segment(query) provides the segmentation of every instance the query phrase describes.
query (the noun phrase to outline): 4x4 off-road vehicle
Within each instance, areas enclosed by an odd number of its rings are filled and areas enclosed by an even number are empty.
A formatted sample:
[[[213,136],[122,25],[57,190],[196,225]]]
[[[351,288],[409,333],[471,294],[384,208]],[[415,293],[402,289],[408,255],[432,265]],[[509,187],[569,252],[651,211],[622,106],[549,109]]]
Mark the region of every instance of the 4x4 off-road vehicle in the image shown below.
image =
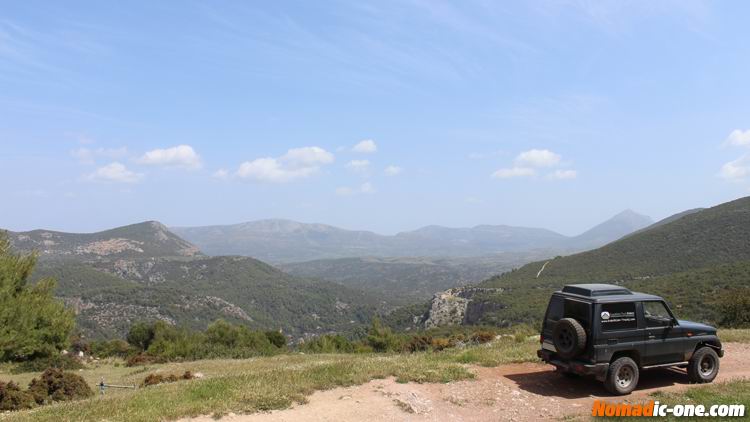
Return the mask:
[[[690,381],[697,383],[711,383],[719,372],[719,359],[723,354],[722,346],[714,327],[689,321],[677,320],[664,300],[657,296],[634,292],[619,286],[603,284],[579,284],[566,286],[552,295],[546,312],[541,335],[541,349],[537,354],[542,360],[557,367],[558,371],[566,375],[594,375],[613,394],[628,394],[636,388],[641,370],[660,367],[685,367]]]

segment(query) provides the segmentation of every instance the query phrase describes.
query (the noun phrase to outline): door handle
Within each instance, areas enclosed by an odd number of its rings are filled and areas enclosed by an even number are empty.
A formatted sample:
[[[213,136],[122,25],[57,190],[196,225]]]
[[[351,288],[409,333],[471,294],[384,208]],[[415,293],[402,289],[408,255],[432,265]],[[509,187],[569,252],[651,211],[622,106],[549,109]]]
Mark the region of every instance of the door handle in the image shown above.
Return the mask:
[[[649,335],[648,338],[650,339],[654,339],[657,337],[654,335]]]

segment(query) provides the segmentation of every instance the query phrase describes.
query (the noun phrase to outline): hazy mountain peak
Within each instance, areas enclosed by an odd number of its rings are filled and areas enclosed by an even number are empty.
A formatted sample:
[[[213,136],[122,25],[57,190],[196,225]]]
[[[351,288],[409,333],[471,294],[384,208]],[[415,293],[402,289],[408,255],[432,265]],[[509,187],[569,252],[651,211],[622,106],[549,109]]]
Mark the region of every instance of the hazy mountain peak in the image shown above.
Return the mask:
[[[197,247],[174,234],[162,223],[155,221],[147,221],[103,231],[91,233],[69,233],[45,230],[35,230],[27,232],[9,232],[10,238],[15,248],[21,250],[37,250],[42,257],[80,257],[90,259],[100,259],[140,257],[146,258],[170,256],[195,256],[201,254]]]
[[[650,217],[640,214],[630,209],[626,209],[574,238],[575,245],[580,248],[586,248],[604,244],[621,238],[629,234],[649,226],[655,222]]]

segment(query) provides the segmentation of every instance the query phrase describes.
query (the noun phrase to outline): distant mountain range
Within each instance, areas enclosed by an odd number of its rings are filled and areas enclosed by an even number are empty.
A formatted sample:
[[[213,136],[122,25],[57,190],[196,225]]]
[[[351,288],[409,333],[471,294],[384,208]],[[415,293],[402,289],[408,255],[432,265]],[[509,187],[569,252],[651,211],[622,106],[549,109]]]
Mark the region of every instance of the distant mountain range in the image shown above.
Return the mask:
[[[122,336],[132,323],[141,320],[159,320],[194,328],[204,328],[211,322],[220,318],[262,329],[283,329],[285,333],[298,337],[333,331],[349,331],[369,322],[371,317],[385,307],[383,296],[325,281],[294,277],[251,257],[207,257],[198,248],[167,230],[161,223],[151,221],[91,234],[66,233],[41,230],[8,233],[14,249],[21,251],[37,251],[40,257],[33,278],[54,277],[58,282],[56,294],[76,310],[79,328],[88,336],[97,337]]]
[[[536,323],[543,312],[550,293],[569,283],[600,282],[621,284],[636,290],[642,290],[662,295],[670,302],[681,317],[716,323],[721,315],[721,300],[729,295],[750,295],[750,196],[710,208],[689,210],[667,218],[646,228],[597,249],[562,257],[529,263],[511,272],[490,278],[474,287],[469,286],[450,290],[436,295],[428,311],[422,315],[397,314],[391,323],[396,326],[410,326],[415,318],[428,326],[462,323],[473,324],[507,325],[521,322]]]
[[[324,224],[308,224],[285,220],[264,220],[231,225],[195,227],[172,227],[172,231],[196,245],[204,252],[210,255],[238,255],[249,256],[272,263],[285,263],[327,259],[362,257],[460,257],[482,256],[502,253],[541,250],[560,252],[578,251],[600,246],[654,223],[650,218],[631,211],[625,211],[577,236],[570,237],[545,229],[507,226],[503,225],[482,225],[471,228],[450,228],[438,226],[427,226],[414,231],[399,233],[393,236],[380,235],[372,232],[346,230]]]

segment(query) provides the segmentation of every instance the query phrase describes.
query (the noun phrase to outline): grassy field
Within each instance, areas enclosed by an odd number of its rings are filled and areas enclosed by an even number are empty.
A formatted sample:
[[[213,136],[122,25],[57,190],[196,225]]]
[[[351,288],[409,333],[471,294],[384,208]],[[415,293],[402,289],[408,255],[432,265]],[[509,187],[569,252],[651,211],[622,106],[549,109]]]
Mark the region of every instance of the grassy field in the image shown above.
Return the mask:
[[[0,415],[0,420],[17,421],[92,421],[105,419],[111,421],[152,421],[207,414],[243,413],[282,408],[305,401],[306,396],[317,390],[360,384],[373,379],[394,377],[401,382],[445,382],[473,378],[465,364],[492,366],[507,363],[535,360],[539,341],[534,338],[525,339],[508,336],[484,345],[433,353],[399,354],[393,355],[361,354],[313,355],[293,354],[244,360],[213,360],[155,365],[138,368],[118,367],[115,362],[104,362],[78,372],[94,387],[103,376],[108,384],[139,384],[148,373],[180,374],[187,370],[204,374],[205,378],[132,390],[112,390],[101,396],[83,401],[51,405],[31,410]],[[0,374],[2,380],[13,380],[25,385],[37,374],[9,374],[6,367]]]

